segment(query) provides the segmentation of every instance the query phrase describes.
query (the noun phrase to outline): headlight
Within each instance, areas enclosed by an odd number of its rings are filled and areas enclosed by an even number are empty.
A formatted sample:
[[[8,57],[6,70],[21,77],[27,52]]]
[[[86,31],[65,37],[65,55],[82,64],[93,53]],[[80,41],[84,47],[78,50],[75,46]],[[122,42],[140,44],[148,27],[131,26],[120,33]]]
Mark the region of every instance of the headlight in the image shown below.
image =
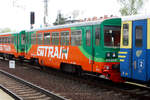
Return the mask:
[[[109,70],[109,66],[105,66],[105,69]]]
[[[111,58],[111,53],[109,52],[106,53],[106,58]]]
[[[115,58],[117,57],[117,55],[114,51],[114,53],[112,53],[112,57]]]

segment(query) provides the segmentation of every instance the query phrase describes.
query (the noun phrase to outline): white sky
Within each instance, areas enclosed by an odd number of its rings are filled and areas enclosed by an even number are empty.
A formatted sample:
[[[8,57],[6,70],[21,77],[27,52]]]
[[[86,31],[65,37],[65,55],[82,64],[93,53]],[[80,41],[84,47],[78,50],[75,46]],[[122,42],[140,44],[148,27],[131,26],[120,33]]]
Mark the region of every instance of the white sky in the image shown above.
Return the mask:
[[[44,8],[44,4],[43,1],[45,0],[0,0],[0,28],[10,27],[12,30],[16,30],[29,29],[30,27],[30,11],[34,11],[35,13],[35,26],[36,28],[40,27],[43,23]],[[52,24],[55,20],[59,9],[65,16],[69,16],[72,11],[75,10],[80,10],[81,12],[79,17],[77,18],[84,18],[93,17],[95,16],[100,17],[106,15],[115,15],[120,16],[119,9],[120,7],[116,0],[49,0],[48,7],[48,13],[49,17],[48,21]],[[150,0],[148,0],[145,4],[144,8],[142,9],[140,13],[145,14],[150,14]],[[13,1],[17,1],[15,3],[15,6],[13,6]],[[19,5],[21,7],[15,7]]]

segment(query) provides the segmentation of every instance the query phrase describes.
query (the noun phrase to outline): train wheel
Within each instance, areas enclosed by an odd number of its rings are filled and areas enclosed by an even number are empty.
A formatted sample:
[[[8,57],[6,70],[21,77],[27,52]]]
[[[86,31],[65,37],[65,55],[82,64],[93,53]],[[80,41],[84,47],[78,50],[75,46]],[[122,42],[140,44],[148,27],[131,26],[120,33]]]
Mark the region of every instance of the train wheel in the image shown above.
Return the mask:
[[[34,61],[39,63],[37,63],[41,70],[46,70],[45,66],[43,66],[43,62],[44,64],[43,60],[40,60],[40,62],[37,58],[37,61]]]

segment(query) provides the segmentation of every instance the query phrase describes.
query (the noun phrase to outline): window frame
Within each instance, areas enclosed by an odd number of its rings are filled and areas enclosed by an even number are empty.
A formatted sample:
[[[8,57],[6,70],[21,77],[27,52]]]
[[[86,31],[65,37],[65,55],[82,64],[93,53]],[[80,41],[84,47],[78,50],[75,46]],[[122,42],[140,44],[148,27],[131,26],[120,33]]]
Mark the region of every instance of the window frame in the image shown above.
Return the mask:
[[[44,43],[42,44],[47,45],[51,45],[51,32],[44,32],[43,38],[44,36],[44,42],[43,40]],[[45,34],[49,34],[50,38],[49,36],[49,44],[47,41],[45,44]],[[47,40],[47,39],[46,38],[46,40]]]
[[[118,42],[119,44],[118,45],[115,45],[115,40],[116,40],[116,38],[111,38],[117,35],[116,34],[115,35],[113,33],[114,30],[111,30],[115,28],[115,29],[118,29],[120,33],[119,34],[120,36],[117,37],[121,38],[121,26],[118,25],[114,25],[112,26],[112,25],[107,25],[107,24],[103,26],[103,38],[105,39],[103,41],[104,42],[104,46],[105,48],[120,48],[120,42]],[[106,41],[107,39],[111,41]],[[119,30],[118,28],[120,28]],[[113,28],[111,29],[111,28]],[[106,38],[106,37],[108,37]],[[120,41],[120,39],[119,40]],[[116,31],[116,30],[115,30]],[[106,33],[105,32],[106,32]],[[109,37],[109,38],[108,38]]]
[[[37,45],[43,45],[43,32],[36,33],[36,43]],[[39,34],[42,34],[42,38],[41,38],[42,40],[40,40],[40,44],[38,40],[38,36]],[[42,42],[41,42],[42,41]]]
[[[137,25],[135,28],[135,47],[139,48],[142,47],[143,47],[143,30],[143,26],[141,25]],[[141,31],[142,32],[138,32],[138,33],[142,33],[142,34],[137,34],[137,26],[138,27],[140,27]],[[137,37],[138,37],[138,38],[137,39]],[[139,40],[139,38],[140,38],[140,39]],[[140,44],[139,45],[139,43],[140,43]]]
[[[60,45],[67,46],[70,44],[70,35],[69,33],[71,32],[68,31],[61,31],[60,34]],[[64,32],[68,32],[68,36],[66,38],[66,34],[65,36],[64,40],[65,39],[64,41],[66,42],[63,42],[63,45],[62,42],[62,33],[66,33]],[[69,39],[69,40],[66,41],[67,38],[68,39]],[[67,43],[67,44],[66,45],[66,43]]]
[[[91,44],[91,29],[87,29],[86,32],[86,46],[89,46],[90,48]],[[88,32],[89,30],[89,35],[90,35],[88,39],[88,33],[87,35]]]
[[[95,46],[100,46],[101,45],[101,29],[100,26],[96,26],[94,29],[95,29]],[[98,35],[96,34],[96,29],[98,29],[99,30],[99,39],[98,42],[96,41],[96,36]],[[98,43],[98,44],[97,43]]]
[[[31,31],[31,43],[32,45],[37,44],[36,40],[37,42],[36,32],[34,32],[32,33]],[[34,39],[33,37],[34,34]],[[33,42],[33,40],[34,40],[34,41]]]
[[[130,24],[126,23],[124,24],[123,25],[123,31],[122,44],[123,46],[128,46],[129,44],[129,25]],[[127,44],[125,45],[124,40],[124,38],[125,40],[124,35],[125,37],[124,32],[125,34],[124,29],[124,25],[127,25],[128,29],[127,40]]]
[[[51,45],[55,45],[60,45],[60,32],[51,32]],[[54,33],[58,33],[58,39],[57,44],[55,43],[57,42],[53,42],[53,38],[54,40],[53,35]],[[55,36],[56,36],[56,35],[55,34]],[[55,39],[56,39],[56,38],[55,37]]]
[[[71,45],[74,46],[81,46],[82,44],[82,38],[83,34],[82,36],[82,31],[81,29],[77,30],[72,30],[71,33]],[[72,43],[72,39],[73,41],[72,36],[72,32],[76,32],[74,31],[79,32],[81,33],[81,35],[80,44],[77,44],[75,40],[75,44]]]

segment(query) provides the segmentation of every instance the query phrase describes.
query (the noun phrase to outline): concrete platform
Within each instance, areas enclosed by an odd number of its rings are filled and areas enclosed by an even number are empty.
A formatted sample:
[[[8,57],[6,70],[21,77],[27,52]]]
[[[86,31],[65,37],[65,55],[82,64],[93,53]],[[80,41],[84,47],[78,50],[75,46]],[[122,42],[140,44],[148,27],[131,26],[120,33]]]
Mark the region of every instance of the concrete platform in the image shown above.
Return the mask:
[[[16,100],[10,96],[2,90],[0,88],[0,100]]]

